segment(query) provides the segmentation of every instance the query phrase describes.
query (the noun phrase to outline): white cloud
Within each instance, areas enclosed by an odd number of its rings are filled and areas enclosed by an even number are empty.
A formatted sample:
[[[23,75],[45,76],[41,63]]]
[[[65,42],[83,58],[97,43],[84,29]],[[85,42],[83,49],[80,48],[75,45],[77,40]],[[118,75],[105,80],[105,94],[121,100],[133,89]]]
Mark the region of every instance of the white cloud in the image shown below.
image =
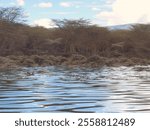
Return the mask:
[[[44,19],[39,19],[34,21],[32,24],[34,26],[41,26],[47,28],[51,28],[55,26],[54,22],[50,19],[46,18],[42,18]]]
[[[78,12],[72,12],[74,11],[70,12],[72,11],[67,12],[59,11],[54,11],[56,12],[51,12],[51,14],[64,15],[72,14],[76,14]]]
[[[53,6],[54,5],[50,2],[45,2],[47,3],[41,2],[43,3],[39,3],[38,6],[39,7],[44,8],[48,8]]]
[[[107,0],[106,3],[107,4],[111,4],[116,1],[114,0]]]
[[[17,2],[19,6],[23,6],[25,3],[25,1],[23,0],[17,0]]]
[[[112,11],[104,11],[97,14],[96,17],[97,19],[105,21],[105,25],[115,25],[120,24],[137,23],[146,23],[150,22],[150,10],[149,6],[150,4],[150,0],[115,0],[113,4],[112,2]]]
[[[64,7],[68,7],[72,6],[72,3],[70,2],[62,2],[61,1],[60,6]]]
[[[91,10],[96,11],[102,10],[100,9],[102,8],[95,7],[91,7]]]
[[[76,8],[80,8],[83,3],[84,2],[78,1],[73,1],[69,2],[60,2],[60,6],[68,8],[66,7],[72,7],[72,6]]]

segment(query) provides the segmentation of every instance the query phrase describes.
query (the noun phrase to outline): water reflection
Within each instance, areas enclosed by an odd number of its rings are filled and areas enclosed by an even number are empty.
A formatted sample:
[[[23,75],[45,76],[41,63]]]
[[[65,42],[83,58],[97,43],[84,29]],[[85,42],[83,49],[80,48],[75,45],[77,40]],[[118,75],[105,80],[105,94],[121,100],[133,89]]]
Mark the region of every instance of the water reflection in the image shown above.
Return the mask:
[[[72,69],[63,67],[46,67],[24,68],[17,70],[0,70],[0,112],[79,112],[142,112],[150,112],[150,66],[138,66],[134,67],[105,67],[97,69],[93,69],[81,68],[83,69],[76,68]]]

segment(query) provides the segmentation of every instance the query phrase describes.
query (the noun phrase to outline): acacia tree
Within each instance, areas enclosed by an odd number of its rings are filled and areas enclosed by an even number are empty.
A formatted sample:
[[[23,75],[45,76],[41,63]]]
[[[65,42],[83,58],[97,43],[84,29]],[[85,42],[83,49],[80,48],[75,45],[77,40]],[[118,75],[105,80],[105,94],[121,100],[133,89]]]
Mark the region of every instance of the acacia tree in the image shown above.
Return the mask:
[[[0,7],[0,19],[1,21],[5,21],[13,23],[23,23],[27,20],[24,19],[27,17],[25,17],[23,9],[20,7]]]
[[[55,24],[59,29],[72,28],[87,27],[90,25],[90,21],[86,19],[81,18],[76,20],[72,19],[74,20],[62,19],[64,20],[53,19],[53,21]]]
[[[57,36],[58,35],[63,38],[63,42],[65,47],[66,52],[73,53],[75,53],[75,48],[76,48],[75,46],[77,45],[76,41],[78,38],[78,37],[82,30],[83,30],[89,27],[90,25],[90,21],[86,19],[81,18],[79,19],[63,19],[61,20],[57,19],[53,19],[53,23],[54,21],[56,28],[57,26],[56,31],[57,34],[58,32]]]
[[[72,54],[76,54],[79,53],[85,55],[95,54],[103,52],[107,50],[109,51],[110,47],[109,40],[110,40],[109,36],[110,37],[109,31],[107,28],[96,26],[98,25],[92,25],[89,20],[84,19],[80,18],[82,19],[72,20],[65,19],[61,20],[53,20],[58,28],[57,29],[58,31],[56,32],[60,33],[60,37],[62,37],[65,44],[66,52],[68,52]]]

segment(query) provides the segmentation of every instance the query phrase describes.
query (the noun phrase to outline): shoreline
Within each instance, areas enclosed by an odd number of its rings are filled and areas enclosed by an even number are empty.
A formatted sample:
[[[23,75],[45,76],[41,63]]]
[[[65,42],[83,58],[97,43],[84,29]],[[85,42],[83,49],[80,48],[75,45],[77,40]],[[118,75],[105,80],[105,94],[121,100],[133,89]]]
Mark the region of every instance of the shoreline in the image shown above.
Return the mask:
[[[55,66],[60,66],[79,67],[96,68],[104,66],[112,67],[125,66],[146,65],[150,65],[150,59],[135,57],[122,57],[124,56],[116,57],[102,57],[97,55],[88,57],[86,57],[82,55],[74,55],[67,57],[60,56],[46,55],[34,55],[28,56],[24,55],[20,56],[11,55],[9,56],[4,56],[6,57],[0,56],[0,69],[10,69],[24,67],[36,67]]]

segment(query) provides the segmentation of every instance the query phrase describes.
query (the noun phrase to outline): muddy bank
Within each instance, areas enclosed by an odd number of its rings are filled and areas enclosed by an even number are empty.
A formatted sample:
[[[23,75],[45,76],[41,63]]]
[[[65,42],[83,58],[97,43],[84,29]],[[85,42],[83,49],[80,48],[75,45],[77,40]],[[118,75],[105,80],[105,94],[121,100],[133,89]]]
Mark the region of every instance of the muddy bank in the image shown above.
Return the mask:
[[[97,55],[93,56],[87,57],[80,55],[73,55],[69,57],[56,56],[48,55],[38,56],[40,55],[24,56],[15,56],[11,55],[13,56],[0,57],[0,68],[2,69],[9,68],[28,67],[47,66],[58,66],[56,65],[68,66],[77,67],[75,66],[88,67],[92,67],[111,66],[125,66],[144,65],[150,65],[150,59],[143,58],[129,57],[131,58],[123,57],[102,57]]]

